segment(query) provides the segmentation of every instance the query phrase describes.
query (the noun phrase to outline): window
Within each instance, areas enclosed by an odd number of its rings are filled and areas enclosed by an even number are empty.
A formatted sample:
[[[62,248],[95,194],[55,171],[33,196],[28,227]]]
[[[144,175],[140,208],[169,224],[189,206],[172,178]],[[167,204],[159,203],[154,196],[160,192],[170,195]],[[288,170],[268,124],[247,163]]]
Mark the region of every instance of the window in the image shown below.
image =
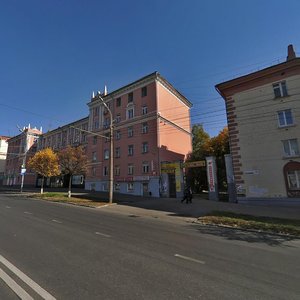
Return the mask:
[[[92,167],[92,176],[96,176],[96,168],[94,167]]]
[[[128,127],[127,131],[128,129],[128,137],[133,137],[133,127]]]
[[[287,82],[283,81],[278,83],[273,84],[273,89],[275,97],[276,98],[278,98],[288,96],[287,90],[286,83]]]
[[[104,158],[105,160],[109,159],[109,151],[110,150],[106,149],[104,151]]]
[[[117,114],[116,119],[116,123],[120,123],[121,121],[121,115],[119,114]]]
[[[142,145],[142,153],[147,153],[148,151],[148,142],[144,142]]]
[[[143,97],[147,96],[147,87],[143,87],[141,90],[141,96]]]
[[[119,183],[115,183],[115,191],[119,191],[120,189],[120,184]]]
[[[115,150],[115,157],[118,158],[120,157],[120,147],[117,147]]]
[[[147,105],[146,107],[145,104],[142,108],[142,115],[144,115],[148,113]]]
[[[288,126],[293,124],[293,119],[291,109],[286,109],[288,110],[285,110],[277,112],[278,116],[279,127],[281,127]]]
[[[93,136],[93,144],[96,145],[97,143],[97,136]]]
[[[109,127],[110,123],[110,122],[109,118],[105,118],[103,125],[104,129],[107,129]]]
[[[299,155],[299,151],[297,139],[290,139],[288,140],[283,140],[284,156],[288,157],[291,156],[295,156]]]
[[[128,184],[127,182],[127,190],[129,191],[133,191],[134,187],[133,182],[129,182]]]
[[[289,171],[287,172],[288,184],[290,189],[300,189],[300,170],[292,170],[294,171]]]
[[[142,133],[144,134],[148,133],[148,123],[146,122],[144,123],[142,123]]]
[[[134,102],[133,101],[133,92],[132,92],[128,94],[128,103]]]
[[[127,119],[132,119],[134,116],[134,108],[128,108],[127,111]]]
[[[134,149],[133,145],[129,145],[128,148],[128,156],[133,156],[134,150]]]
[[[92,161],[96,161],[97,159],[96,152],[92,152]]]
[[[121,134],[120,130],[117,130],[116,133],[116,140],[120,140],[121,136]]]
[[[116,99],[116,106],[119,107],[121,106],[121,97],[120,97]]]
[[[115,175],[118,176],[120,175],[120,166],[115,166]]]
[[[149,163],[147,162],[143,162],[142,167],[143,174],[144,173],[149,173],[150,168],[149,167]]]
[[[134,168],[133,164],[128,164],[128,175],[133,175],[134,172]]]
[[[108,168],[109,167],[105,166],[103,168],[103,175],[106,176],[108,175]]]
[[[108,191],[108,184],[107,183],[103,183],[102,186],[102,191]]]
[[[106,133],[105,136],[105,142],[108,142],[110,139],[110,133]]]
[[[99,107],[95,107],[93,110],[94,112],[94,116],[98,116],[99,114]]]
[[[95,121],[94,122],[94,129],[99,129],[99,121],[97,120]]]

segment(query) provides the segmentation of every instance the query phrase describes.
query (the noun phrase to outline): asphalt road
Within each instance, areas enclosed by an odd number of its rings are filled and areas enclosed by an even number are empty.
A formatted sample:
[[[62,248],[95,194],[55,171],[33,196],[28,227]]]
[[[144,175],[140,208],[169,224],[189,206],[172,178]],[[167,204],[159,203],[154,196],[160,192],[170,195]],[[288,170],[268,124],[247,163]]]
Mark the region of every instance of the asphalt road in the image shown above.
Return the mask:
[[[179,222],[167,222],[159,218],[146,218],[133,215],[128,209],[128,215],[113,213],[104,209],[92,209],[52,203],[9,195],[0,195],[0,268],[19,286],[34,299],[41,299],[41,290],[57,299],[218,299],[300,299],[300,241],[276,236],[211,227],[206,227],[195,224]],[[0,299],[16,299],[16,296],[3,280],[5,276],[0,276]],[[36,284],[31,286],[19,279],[24,275]],[[16,267],[23,275],[16,274],[11,266]]]

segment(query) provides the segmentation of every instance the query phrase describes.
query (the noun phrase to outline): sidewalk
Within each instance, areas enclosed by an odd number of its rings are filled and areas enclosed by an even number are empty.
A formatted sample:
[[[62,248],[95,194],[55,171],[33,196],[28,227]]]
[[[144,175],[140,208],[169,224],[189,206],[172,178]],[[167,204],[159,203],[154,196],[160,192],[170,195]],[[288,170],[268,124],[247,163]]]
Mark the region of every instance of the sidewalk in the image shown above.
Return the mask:
[[[264,216],[291,219],[300,219],[300,207],[298,206],[293,207],[283,206],[278,206],[232,203],[211,201],[203,199],[196,195],[194,196],[192,204],[181,203],[181,199],[169,198],[162,198],[144,197],[114,193],[114,202],[118,205],[109,206],[102,209],[113,211],[124,211],[124,213],[135,215],[147,215],[155,217],[155,214],[162,216],[174,216],[190,218],[196,218],[207,214],[212,211],[224,211],[257,216]],[[107,201],[108,197],[108,194],[104,192],[90,192],[80,189],[72,189],[73,195],[76,196],[90,199],[96,201]],[[0,187],[0,193],[19,193],[19,189],[5,189]],[[39,189],[35,188],[27,189],[25,187],[23,195],[29,192],[39,192]],[[45,191],[55,191],[66,192],[66,189],[47,189],[46,187]]]

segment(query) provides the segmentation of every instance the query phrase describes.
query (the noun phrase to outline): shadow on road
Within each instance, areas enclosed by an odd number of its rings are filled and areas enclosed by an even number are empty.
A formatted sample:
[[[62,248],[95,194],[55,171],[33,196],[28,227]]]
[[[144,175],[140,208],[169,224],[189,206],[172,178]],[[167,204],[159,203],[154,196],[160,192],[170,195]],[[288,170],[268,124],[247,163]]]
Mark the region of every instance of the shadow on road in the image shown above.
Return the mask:
[[[299,238],[291,236],[280,235],[264,232],[260,232],[249,230],[241,230],[233,228],[228,228],[219,226],[207,225],[202,225],[193,225],[193,228],[198,230],[199,233],[204,234],[212,235],[224,238],[231,241],[233,240],[238,241],[242,241],[250,243],[261,243],[266,244],[270,246],[276,246],[281,245],[287,247],[292,247],[294,246],[284,244],[287,242],[299,240]]]

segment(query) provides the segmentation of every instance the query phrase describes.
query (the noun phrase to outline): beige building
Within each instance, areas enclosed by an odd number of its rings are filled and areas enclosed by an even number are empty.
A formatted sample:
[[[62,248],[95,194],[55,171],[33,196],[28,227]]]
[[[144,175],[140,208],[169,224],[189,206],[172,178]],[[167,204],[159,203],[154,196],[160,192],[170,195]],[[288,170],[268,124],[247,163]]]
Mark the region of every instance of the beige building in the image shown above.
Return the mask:
[[[300,198],[300,154],[299,150],[300,128],[300,58],[296,57],[292,44],[288,48],[287,61],[244,76],[215,85],[217,90],[225,100],[226,104],[227,116],[230,139],[230,146],[233,162],[235,183],[239,194],[247,197],[242,199],[255,200],[259,198],[282,199],[287,202],[287,198]]]
[[[5,167],[7,154],[8,146],[8,141],[9,137],[5,136],[0,136],[0,185],[2,185],[2,183],[4,176]]]

